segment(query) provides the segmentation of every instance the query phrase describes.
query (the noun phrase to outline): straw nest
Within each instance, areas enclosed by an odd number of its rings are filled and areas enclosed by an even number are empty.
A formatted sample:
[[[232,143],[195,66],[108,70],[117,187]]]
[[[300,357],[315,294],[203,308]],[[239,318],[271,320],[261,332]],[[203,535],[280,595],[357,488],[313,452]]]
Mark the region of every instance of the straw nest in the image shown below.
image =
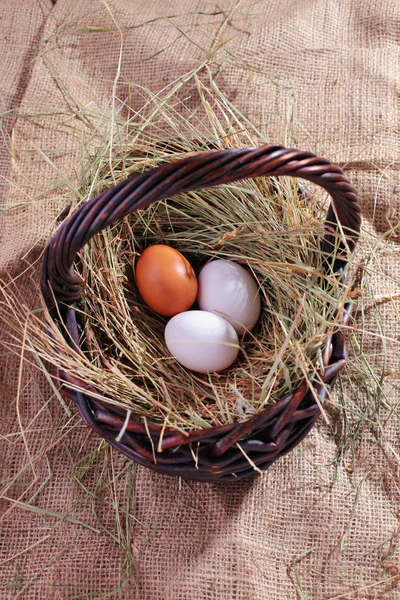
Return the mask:
[[[320,195],[305,190],[300,182],[289,178],[260,178],[211,189],[182,194],[135,213],[94,237],[81,252],[77,268],[86,282],[79,307],[85,342],[82,355],[70,348],[50,319],[54,339],[38,336],[41,356],[82,379],[96,388],[98,396],[146,418],[149,422],[171,426],[184,431],[242,420],[276,401],[322,367],[322,352],[327,331],[344,299],[344,290],[333,276],[324,274],[319,246],[326,209]],[[167,244],[180,251],[197,271],[212,258],[236,261],[250,271],[258,283],[262,300],[262,312],[256,327],[240,339],[240,353],[234,364],[224,372],[203,375],[187,370],[171,357],[164,343],[164,330],[168,319],[154,313],[143,302],[135,286],[135,264],[144,248],[157,243]],[[108,146],[103,145],[94,152],[80,179],[79,194],[84,200],[126,178],[167,161],[177,160],[191,153],[214,148],[247,147],[265,143],[265,138],[220,97],[212,104],[203,89],[200,95],[204,117],[197,125],[166,103],[157,109],[153,106],[123,124]],[[166,137],[166,122],[170,130]]]

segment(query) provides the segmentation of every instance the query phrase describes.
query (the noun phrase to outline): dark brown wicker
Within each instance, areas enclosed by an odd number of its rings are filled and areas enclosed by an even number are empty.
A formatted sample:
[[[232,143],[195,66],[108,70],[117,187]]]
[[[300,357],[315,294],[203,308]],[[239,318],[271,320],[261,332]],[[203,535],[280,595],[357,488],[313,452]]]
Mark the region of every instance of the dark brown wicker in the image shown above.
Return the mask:
[[[223,150],[195,154],[177,162],[168,163],[122,182],[85,203],[65,220],[47,246],[44,257],[41,284],[43,297],[52,317],[59,325],[68,342],[79,350],[81,341],[75,308],[81,293],[82,279],[74,270],[73,264],[79,251],[93,236],[112,223],[139,209],[145,208],[154,202],[185,192],[260,176],[292,176],[306,179],[324,188],[333,198],[326,217],[325,233],[321,242],[321,252],[325,252],[327,268],[341,275],[346,265],[349,251],[353,251],[360,229],[360,211],[355,191],[339,167],[309,152],[271,145],[257,148]],[[255,474],[254,464],[260,470],[266,470],[274,461],[294,448],[308,434],[320,412],[314,395],[323,403],[327,392],[346,362],[347,354],[343,327],[328,332],[323,358],[324,370],[316,377],[313,391],[305,381],[297,390],[245,421],[207,429],[200,429],[185,435],[171,428],[163,430],[159,425],[145,425],[139,416],[132,415],[121,441],[115,441],[127,416],[125,411],[90,397],[95,390],[68,372],[58,372],[59,385],[66,395],[73,398],[84,422],[118,450],[131,459],[158,472],[199,481],[234,481]],[[338,238],[338,220],[347,240],[342,246],[340,257],[333,258],[333,240]],[[340,316],[340,324],[347,325],[351,306],[346,305]],[[72,391],[62,383],[73,383],[89,393]],[[156,451],[162,434],[162,452]]]

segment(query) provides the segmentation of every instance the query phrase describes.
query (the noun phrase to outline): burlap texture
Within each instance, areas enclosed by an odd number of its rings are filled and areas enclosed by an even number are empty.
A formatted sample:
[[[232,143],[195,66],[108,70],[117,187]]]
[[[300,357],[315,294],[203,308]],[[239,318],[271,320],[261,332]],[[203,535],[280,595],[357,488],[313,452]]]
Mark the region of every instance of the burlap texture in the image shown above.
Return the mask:
[[[390,338],[384,355],[379,337],[367,335],[364,343],[371,366],[390,375],[384,385],[392,404],[376,401],[376,413],[366,412],[364,432],[352,448],[342,448],[343,430],[350,427],[371,404],[349,384],[345,393],[351,408],[346,414],[334,401],[326,408],[332,425],[320,424],[297,449],[255,480],[231,485],[192,484],[159,476],[132,465],[109,449],[97,455],[100,440],[88,432],[73,410],[68,418],[44,376],[38,373],[7,349],[1,355],[2,480],[8,488],[3,493],[2,508],[0,597],[29,599],[118,598],[149,600],[273,600],[398,599],[400,564],[396,548],[399,531],[399,443],[396,415],[399,400],[398,313],[389,303],[379,309],[383,332]],[[184,0],[149,2],[118,0],[108,4],[93,0],[19,0],[3,0],[0,6],[1,51],[0,86],[3,113],[0,164],[0,189],[8,211],[2,212],[0,266],[18,277],[21,292],[34,308],[40,301],[31,284],[37,277],[40,254],[64,201],[59,190],[29,205],[17,205],[49,187],[52,181],[70,177],[80,166],[85,123],[78,106],[110,115],[110,99],[119,61],[121,39],[113,18],[124,32],[119,95],[130,80],[158,91],[197,65],[214,44],[222,44],[216,68],[225,63],[220,83],[226,95],[254,121],[264,123],[271,141],[293,140],[298,148],[308,148],[345,166],[359,192],[366,229],[381,236],[400,221],[398,112],[399,8],[398,0],[312,0],[224,1]],[[377,273],[370,276],[375,294],[399,293],[397,233],[382,245]],[[364,327],[378,334],[374,312],[365,315]],[[140,108],[140,95],[131,96],[131,109]]]

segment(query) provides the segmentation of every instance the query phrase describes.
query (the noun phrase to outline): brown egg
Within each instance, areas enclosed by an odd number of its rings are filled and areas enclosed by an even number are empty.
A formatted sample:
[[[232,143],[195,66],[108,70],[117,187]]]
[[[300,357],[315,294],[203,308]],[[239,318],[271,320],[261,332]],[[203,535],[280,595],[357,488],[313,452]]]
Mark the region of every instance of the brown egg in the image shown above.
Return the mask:
[[[145,303],[156,312],[165,316],[173,316],[190,308],[196,299],[198,288],[197,278],[189,262],[180,252],[166,245],[154,245],[145,249],[138,260],[136,268],[136,283],[140,294]]]

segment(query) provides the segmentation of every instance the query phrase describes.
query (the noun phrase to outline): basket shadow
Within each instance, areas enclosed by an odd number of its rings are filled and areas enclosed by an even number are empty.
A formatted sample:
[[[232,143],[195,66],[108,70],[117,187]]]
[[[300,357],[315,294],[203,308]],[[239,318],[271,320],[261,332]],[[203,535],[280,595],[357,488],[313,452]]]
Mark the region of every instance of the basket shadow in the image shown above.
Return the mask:
[[[237,482],[223,483],[203,483],[183,480],[154,473],[146,469],[140,469],[141,490],[147,490],[151,486],[158,505],[165,507],[167,518],[162,517],[158,530],[159,539],[158,544],[166,541],[164,534],[168,532],[172,521],[174,525],[174,535],[177,539],[194,540],[198,540],[191,549],[190,556],[194,558],[205,552],[213,544],[215,539],[225,535],[233,529],[239,515],[247,501],[251,502],[255,491],[262,483],[260,479],[267,476],[258,474]],[[153,512],[148,503],[142,506],[141,511]]]

